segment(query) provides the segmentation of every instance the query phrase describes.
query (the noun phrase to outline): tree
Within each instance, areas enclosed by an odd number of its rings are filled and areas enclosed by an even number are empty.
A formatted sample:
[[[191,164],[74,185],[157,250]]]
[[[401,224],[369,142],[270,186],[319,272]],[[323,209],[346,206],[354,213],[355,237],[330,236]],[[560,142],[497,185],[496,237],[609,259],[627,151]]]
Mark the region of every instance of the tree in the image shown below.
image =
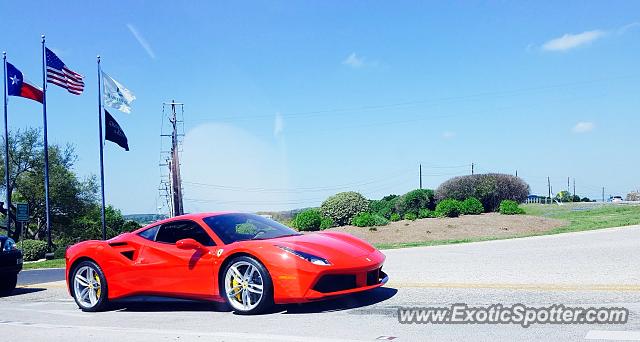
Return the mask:
[[[72,169],[77,157],[72,145],[63,146],[49,145],[49,190],[52,237],[53,241],[74,242],[86,239],[96,239],[101,237],[101,226],[100,207],[97,200],[98,187],[96,177],[92,175],[83,179],[79,178]],[[36,129],[28,129],[21,131],[11,132],[9,140],[10,156],[10,178],[9,191],[14,202],[25,202],[29,204],[31,216],[25,234],[29,238],[42,239],[46,233],[44,182],[44,155],[40,131]],[[120,211],[109,206],[105,210],[107,226],[107,234],[110,238],[124,231],[133,230],[140,225],[124,220]],[[4,160],[2,155],[0,159],[0,189],[6,191],[4,172]],[[4,150],[4,145],[0,146]]]

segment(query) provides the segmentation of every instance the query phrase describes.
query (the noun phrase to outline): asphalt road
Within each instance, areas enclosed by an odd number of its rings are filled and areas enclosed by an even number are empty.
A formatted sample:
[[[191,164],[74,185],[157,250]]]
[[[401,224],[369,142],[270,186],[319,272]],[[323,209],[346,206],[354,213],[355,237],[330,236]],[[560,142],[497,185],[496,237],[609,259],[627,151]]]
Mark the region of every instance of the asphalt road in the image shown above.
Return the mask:
[[[373,341],[396,337],[392,341],[457,340],[617,340],[640,340],[640,226],[632,227],[541,237],[446,246],[414,248],[384,251],[387,256],[385,269],[392,279],[387,286],[365,294],[312,304],[283,306],[268,314],[256,316],[242,316],[233,314],[224,306],[206,303],[146,298],[118,304],[112,311],[92,314],[80,312],[66,292],[64,281],[21,286],[12,297],[0,298],[0,327],[3,341],[54,341],[84,338],[96,341],[338,341],[346,340]],[[465,303],[471,306],[520,303],[536,307],[558,304],[589,307],[624,307],[630,310],[629,322],[622,325],[536,325],[527,328],[509,324],[399,324],[397,317],[398,307],[447,306],[455,303]]]
[[[65,276],[64,269],[60,268],[54,268],[50,269],[46,269],[24,270],[18,274],[18,285],[28,285],[58,281],[65,280]]]

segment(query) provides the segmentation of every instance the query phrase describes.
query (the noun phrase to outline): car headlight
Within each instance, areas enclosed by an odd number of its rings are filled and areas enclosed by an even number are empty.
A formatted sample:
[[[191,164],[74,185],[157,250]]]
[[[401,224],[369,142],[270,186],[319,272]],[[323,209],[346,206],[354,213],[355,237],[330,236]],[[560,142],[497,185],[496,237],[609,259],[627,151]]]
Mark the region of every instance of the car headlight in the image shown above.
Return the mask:
[[[285,246],[276,246],[283,250],[298,257],[307,261],[313,264],[323,266],[328,266],[332,264],[327,260],[323,258],[304,252],[295,250]]]
[[[7,238],[5,241],[3,248],[3,252],[7,252],[12,251],[17,249],[17,247],[14,240],[10,238]]]

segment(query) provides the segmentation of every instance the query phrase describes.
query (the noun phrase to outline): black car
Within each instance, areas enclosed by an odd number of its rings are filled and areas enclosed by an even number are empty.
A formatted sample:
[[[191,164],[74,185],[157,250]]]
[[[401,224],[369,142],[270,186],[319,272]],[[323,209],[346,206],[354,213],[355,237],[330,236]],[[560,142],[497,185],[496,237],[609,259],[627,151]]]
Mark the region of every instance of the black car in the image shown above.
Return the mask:
[[[22,270],[23,262],[23,258],[22,251],[18,249],[14,240],[6,236],[0,236],[0,296],[5,296],[10,294],[15,288],[17,281],[17,275]]]

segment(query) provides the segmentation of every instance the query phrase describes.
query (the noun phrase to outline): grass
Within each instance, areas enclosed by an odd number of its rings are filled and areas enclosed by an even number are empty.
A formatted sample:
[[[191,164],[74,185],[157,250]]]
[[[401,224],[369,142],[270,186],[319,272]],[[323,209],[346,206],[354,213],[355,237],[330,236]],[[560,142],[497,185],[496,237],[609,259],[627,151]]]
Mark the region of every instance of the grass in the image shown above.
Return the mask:
[[[23,270],[35,269],[52,268],[64,268],[65,266],[65,260],[66,259],[62,258],[61,259],[43,260],[45,261],[32,262],[24,263],[23,266]]]
[[[377,249],[389,249],[424,246],[446,245],[453,244],[473,242],[516,238],[532,236],[549,235],[571,232],[583,231],[607,228],[640,224],[640,205],[625,205],[594,203],[569,203],[562,205],[548,205],[534,204],[522,205],[527,215],[548,217],[568,221],[568,225],[560,227],[544,232],[539,233],[521,234],[505,237],[484,237],[463,239],[437,240],[420,242],[398,243],[388,243],[374,244]]]

